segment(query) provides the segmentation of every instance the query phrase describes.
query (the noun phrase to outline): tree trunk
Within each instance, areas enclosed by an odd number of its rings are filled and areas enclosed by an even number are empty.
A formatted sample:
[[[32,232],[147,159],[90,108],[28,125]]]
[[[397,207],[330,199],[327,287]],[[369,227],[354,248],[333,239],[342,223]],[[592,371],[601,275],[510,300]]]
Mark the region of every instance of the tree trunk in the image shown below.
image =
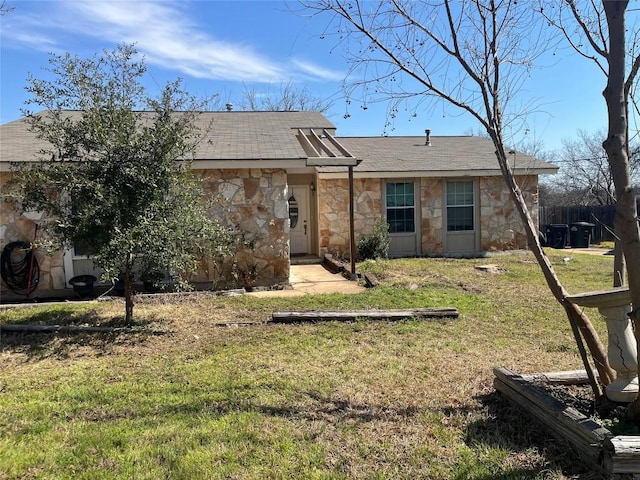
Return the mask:
[[[549,288],[556,299],[564,308],[569,322],[574,332],[576,342],[586,369],[590,377],[590,382],[595,396],[599,395],[600,391],[582,347],[582,341],[578,332],[582,335],[589,349],[600,378],[600,382],[604,385],[610,384],[616,377],[615,371],[609,366],[607,353],[589,319],[579,307],[567,300],[568,293],[558,278],[540,243],[537,226],[534,224],[524,198],[517,184],[508,163],[505,150],[498,135],[494,132],[490,132],[497,150],[496,152],[503,176],[522,221],[526,232],[529,247],[538,263]]]
[[[123,278],[124,284],[125,308],[125,321],[127,324],[131,324],[133,320],[133,309],[134,305],[133,296],[133,279],[132,268],[128,266]]]
[[[632,188],[627,150],[627,122],[626,109],[627,97],[625,89],[625,61],[626,57],[625,44],[625,12],[629,1],[604,0],[603,4],[606,16],[609,36],[609,68],[607,85],[603,93],[606,101],[608,116],[608,134],[603,146],[606,152],[616,191],[616,214],[614,222],[615,230],[620,242],[626,263],[627,275],[632,306],[632,310],[629,315],[633,323],[636,340],[640,348],[640,326],[637,322],[640,318],[640,230],[638,226],[635,196]],[[640,424],[640,397],[629,406],[628,417]]]

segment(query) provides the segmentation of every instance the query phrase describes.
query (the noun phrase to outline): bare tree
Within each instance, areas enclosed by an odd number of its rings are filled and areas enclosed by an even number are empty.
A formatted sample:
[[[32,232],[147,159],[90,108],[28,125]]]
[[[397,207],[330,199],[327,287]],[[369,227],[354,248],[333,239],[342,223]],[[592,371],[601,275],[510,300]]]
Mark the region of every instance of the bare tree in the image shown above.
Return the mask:
[[[604,51],[608,64],[608,78],[607,85],[603,93],[606,101],[608,114],[608,134],[603,146],[606,151],[615,186],[617,208],[614,224],[625,259],[632,305],[632,310],[629,315],[633,323],[637,344],[640,349],[640,229],[638,223],[635,192],[632,187],[629,163],[628,136],[628,95],[640,65],[640,56],[634,57],[630,73],[626,76],[625,23],[625,15],[628,1],[603,1],[609,34],[608,49]],[[640,422],[640,391],[638,396],[628,409],[628,416],[637,422]]]
[[[579,129],[574,137],[562,139],[562,149],[552,154],[547,152],[535,153],[523,150],[528,154],[537,158],[547,160],[560,165],[559,173],[543,183],[546,196],[540,195],[541,205],[558,206],[615,205],[615,188],[606,153],[602,145],[602,139],[606,137],[606,130],[600,130],[590,133],[585,130]],[[629,156],[631,179],[633,184],[637,189],[640,179],[640,146],[630,141]]]
[[[209,103],[208,108],[213,110],[236,109],[243,111],[308,111],[327,112],[333,105],[333,100],[320,97],[312,94],[306,86],[299,87],[292,81],[281,83],[278,90],[274,91],[271,86],[261,89],[245,86],[241,97],[234,101],[233,96],[228,92],[216,95]]]
[[[244,110],[261,111],[310,111],[325,112],[330,109],[333,103],[331,99],[325,99],[315,96],[305,87],[298,88],[293,82],[281,83],[278,91],[274,92],[269,88],[263,92],[259,92],[258,90],[245,88],[243,100],[240,107]]]
[[[572,204],[581,205],[610,205],[615,204],[615,194],[612,176],[607,161],[607,157],[602,145],[602,140],[607,134],[601,130],[594,133],[589,133],[584,130],[579,129],[576,138],[566,138],[562,140],[563,147],[556,162],[560,164],[560,174],[554,178],[554,183],[563,187],[570,192],[573,200]]]
[[[629,127],[629,99],[633,99],[634,81],[639,66],[637,54],[640,41],[640,29],[632,28],[627,31],[616,32],[618,36],[608,35],[613,25],[607,8],[612,9],[615,3],[615,9],[619,9],[623,18],[615,20],[624,24],[628,1],[618,2],[577,2],[570,0],[559,2],[540,0],[540,12],[549,24],[557,28],[574,51],[592,62],[603,74],[609,82],[612,69],[622,69],[619,73],[623,86],[621,102],[623,102],[625,131],[624,144],[627,168],[630,168]],[[615,249],[614,272],[614,286],[624,285],[625,259],[621,242],[618,238]],[[614,194],[616,189],[610,153],[604,143]],[[608,105],[611,98],[607,93],[609,87],[603,92]],[[614,43],[622,41],[622,45],[617,45],[618,51],[613,51]],[[625,77],[627,67],[630,73]],[[632,104],[637,112],[636,104]],[[621,54],[620,58],[614,57]],[[628,36],[630,41],[626,42]]]
[[[16,7],[7,5],[7,1],[6,0],[2,0],[1,2],[0,0],[0,16],[2,16],[13,11]]]
[[[605,150],[614,187],[616,203],[615,231],[618,239],[614,275],[614,286],[621,285],[624,277],[625,263],[633,311],[629,315],[633,323],[636,340],[640,349],[640,261],[640,229],[638,223],[635,192],[632,182],[629,125],[630,101],[640,65],[640,27],[626,28],[628,0],[603,0],[601,4],[594,2],[578,2],[567,0],[554,9],[544,11],[545,2],[541,10],[550,24],[558,27],[573,49],[594,63],[603,73],[606,78],[606,86],[603,93],[607,107],[608,119],[608,130],[602,145]],[[640,424],[640,391],[639,396],[627,410],[628,417]]]
[[[518,103],[515,97],[534,62],[548,45],[543,39],[546,25],[527,2],[515,2],[508,0],[443,0],[439,2],[394,0],[377,2],[350,0],[317,0],[301,2],[308,8],[322,14],[332,13],[336,22],[337,40],[344,45],[356,79],[350,83],[350,98],[359,92],[363,102],[385,99],[392,101],[392,112],[400,102],[414,100],[419,103],[432,100],[443,101],[469,114],[477,120],[492,141],[503,176],[524,225],[529,245],[555,298],[564,307],[588,372],[591,368],[582,347],[582,336],[587,343],[602,382],[606,385],[615,378],[602,345],[590,321],[580,308],[567,301],[568,293],[560,282],[539,241],[538,232],[509,163],[508,132],[518,132],[525,113],[532,107]],[[596,395],[600,394],[599,386],[591,374],[591,383]]]

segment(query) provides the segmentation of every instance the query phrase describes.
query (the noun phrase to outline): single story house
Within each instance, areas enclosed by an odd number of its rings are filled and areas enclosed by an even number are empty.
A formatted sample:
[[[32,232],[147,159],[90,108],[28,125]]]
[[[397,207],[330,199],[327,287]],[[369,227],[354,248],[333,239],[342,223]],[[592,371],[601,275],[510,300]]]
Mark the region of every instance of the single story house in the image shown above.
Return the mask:
[[[350,228],[355,232],[355,241],[372,232],[376,221],[383,217],[390,223],[391,256],[474,255],[489,251],[526,248],[527,244],[522,225],[502,178],[491,140],[473,136],[337,137],[334,124],[319,112],[258,112],[227,111],[202,113],[198,120],[206,136],[199,144],[193,166],[206,181],[208,192],[222,195],[228,202],[232,222],[239,226],[256,244],[246,261],[252,261],[258,273],[257,285],[277,284],[288,280],[290,263],[300,257],[322,258],[326,253],[348,258],[350,251]],[[71,249],[50,256],[38,251],[40,270],[39,295],[69,289],[69,280],[74,276],[93,272],[91,260]],[[0,125],[0,189],[12,177],[10,163],[36,161],[39,144],[22,119]],[[36,211],[19,215],[12,197],[3,196],[0,206],[0,250],[11,241],[32,241],[35,226],[41,217]],[[538,175],[557,173],[556,166],[517,152],[512,155],[514,173],[537,223]],[[216,285],[219,272],[205,261],[195,280],[204,287]],[[350,188],[353,192],[354,212],[350,215]],[[0,292],[4,298],[9,293],[3,282]]]

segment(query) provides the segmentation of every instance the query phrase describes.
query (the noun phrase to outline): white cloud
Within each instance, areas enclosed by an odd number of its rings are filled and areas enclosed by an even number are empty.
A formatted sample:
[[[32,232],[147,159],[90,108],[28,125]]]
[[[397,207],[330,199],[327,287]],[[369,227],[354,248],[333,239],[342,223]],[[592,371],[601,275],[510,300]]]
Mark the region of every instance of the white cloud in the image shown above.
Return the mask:
[[[32,49],[50,52],[57,49],[57,42],[49,36],[25,30],[26,31],[15,31],[12,36],[12,37],[16,42]]]
[[[4,36],[35,49],[49,51],[70,50],[61,46],[69,43],[69,34],[74,35],[73,43],[81,43],[83,38],[112,43],[134,43],[150,64],[177,71],[183,75],[203,79],[269,83],[288,81],[295,78],[313,81],[340,80],[342,75],[300,59],[276,61],[267,53],[258,51],[261,45],[252,45],[243,40],[238,42],[217,38],[195,16],[198,12],[187,9],[197,6],[199,2],[191,2],[111,0],[73,1],[62,0],[57,2],[44,2],[38,15],[20,17],[12,32],[3,31]]]
[[[221,80],[252,81],[267,81],[278,80],[284,77],[283,69],[266,57],[257,53],[249,45],[235,44],[217,39],[205,32],[177,6],[169,2],[94,2],[72,2],[67,5],[82,19],[74,23],[74,27],[84,35],[99,35],[115,42],[135,43],[140,52],[145,55],[149,63],[176,70],[193,77]]]
[[[318,80],[341,81],[344,77],[344,73],[333,70],[327,69],[313,63],[299,59],[294,59],[292,62],[298,69],[307,75]]]

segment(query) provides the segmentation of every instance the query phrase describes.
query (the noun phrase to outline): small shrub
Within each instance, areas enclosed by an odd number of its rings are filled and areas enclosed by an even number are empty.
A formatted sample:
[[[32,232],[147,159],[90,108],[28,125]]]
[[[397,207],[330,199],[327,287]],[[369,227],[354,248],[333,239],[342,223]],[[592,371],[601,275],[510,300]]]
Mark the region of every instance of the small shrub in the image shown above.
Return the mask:
[[[381,217],[376,222],[374,226],[373,233],[365,236],[360,239],[357,245],[357,257],[358,261],[361,261],[369,259],[388,258],[390,244],[389,235],[389,226],[385,217]]]

